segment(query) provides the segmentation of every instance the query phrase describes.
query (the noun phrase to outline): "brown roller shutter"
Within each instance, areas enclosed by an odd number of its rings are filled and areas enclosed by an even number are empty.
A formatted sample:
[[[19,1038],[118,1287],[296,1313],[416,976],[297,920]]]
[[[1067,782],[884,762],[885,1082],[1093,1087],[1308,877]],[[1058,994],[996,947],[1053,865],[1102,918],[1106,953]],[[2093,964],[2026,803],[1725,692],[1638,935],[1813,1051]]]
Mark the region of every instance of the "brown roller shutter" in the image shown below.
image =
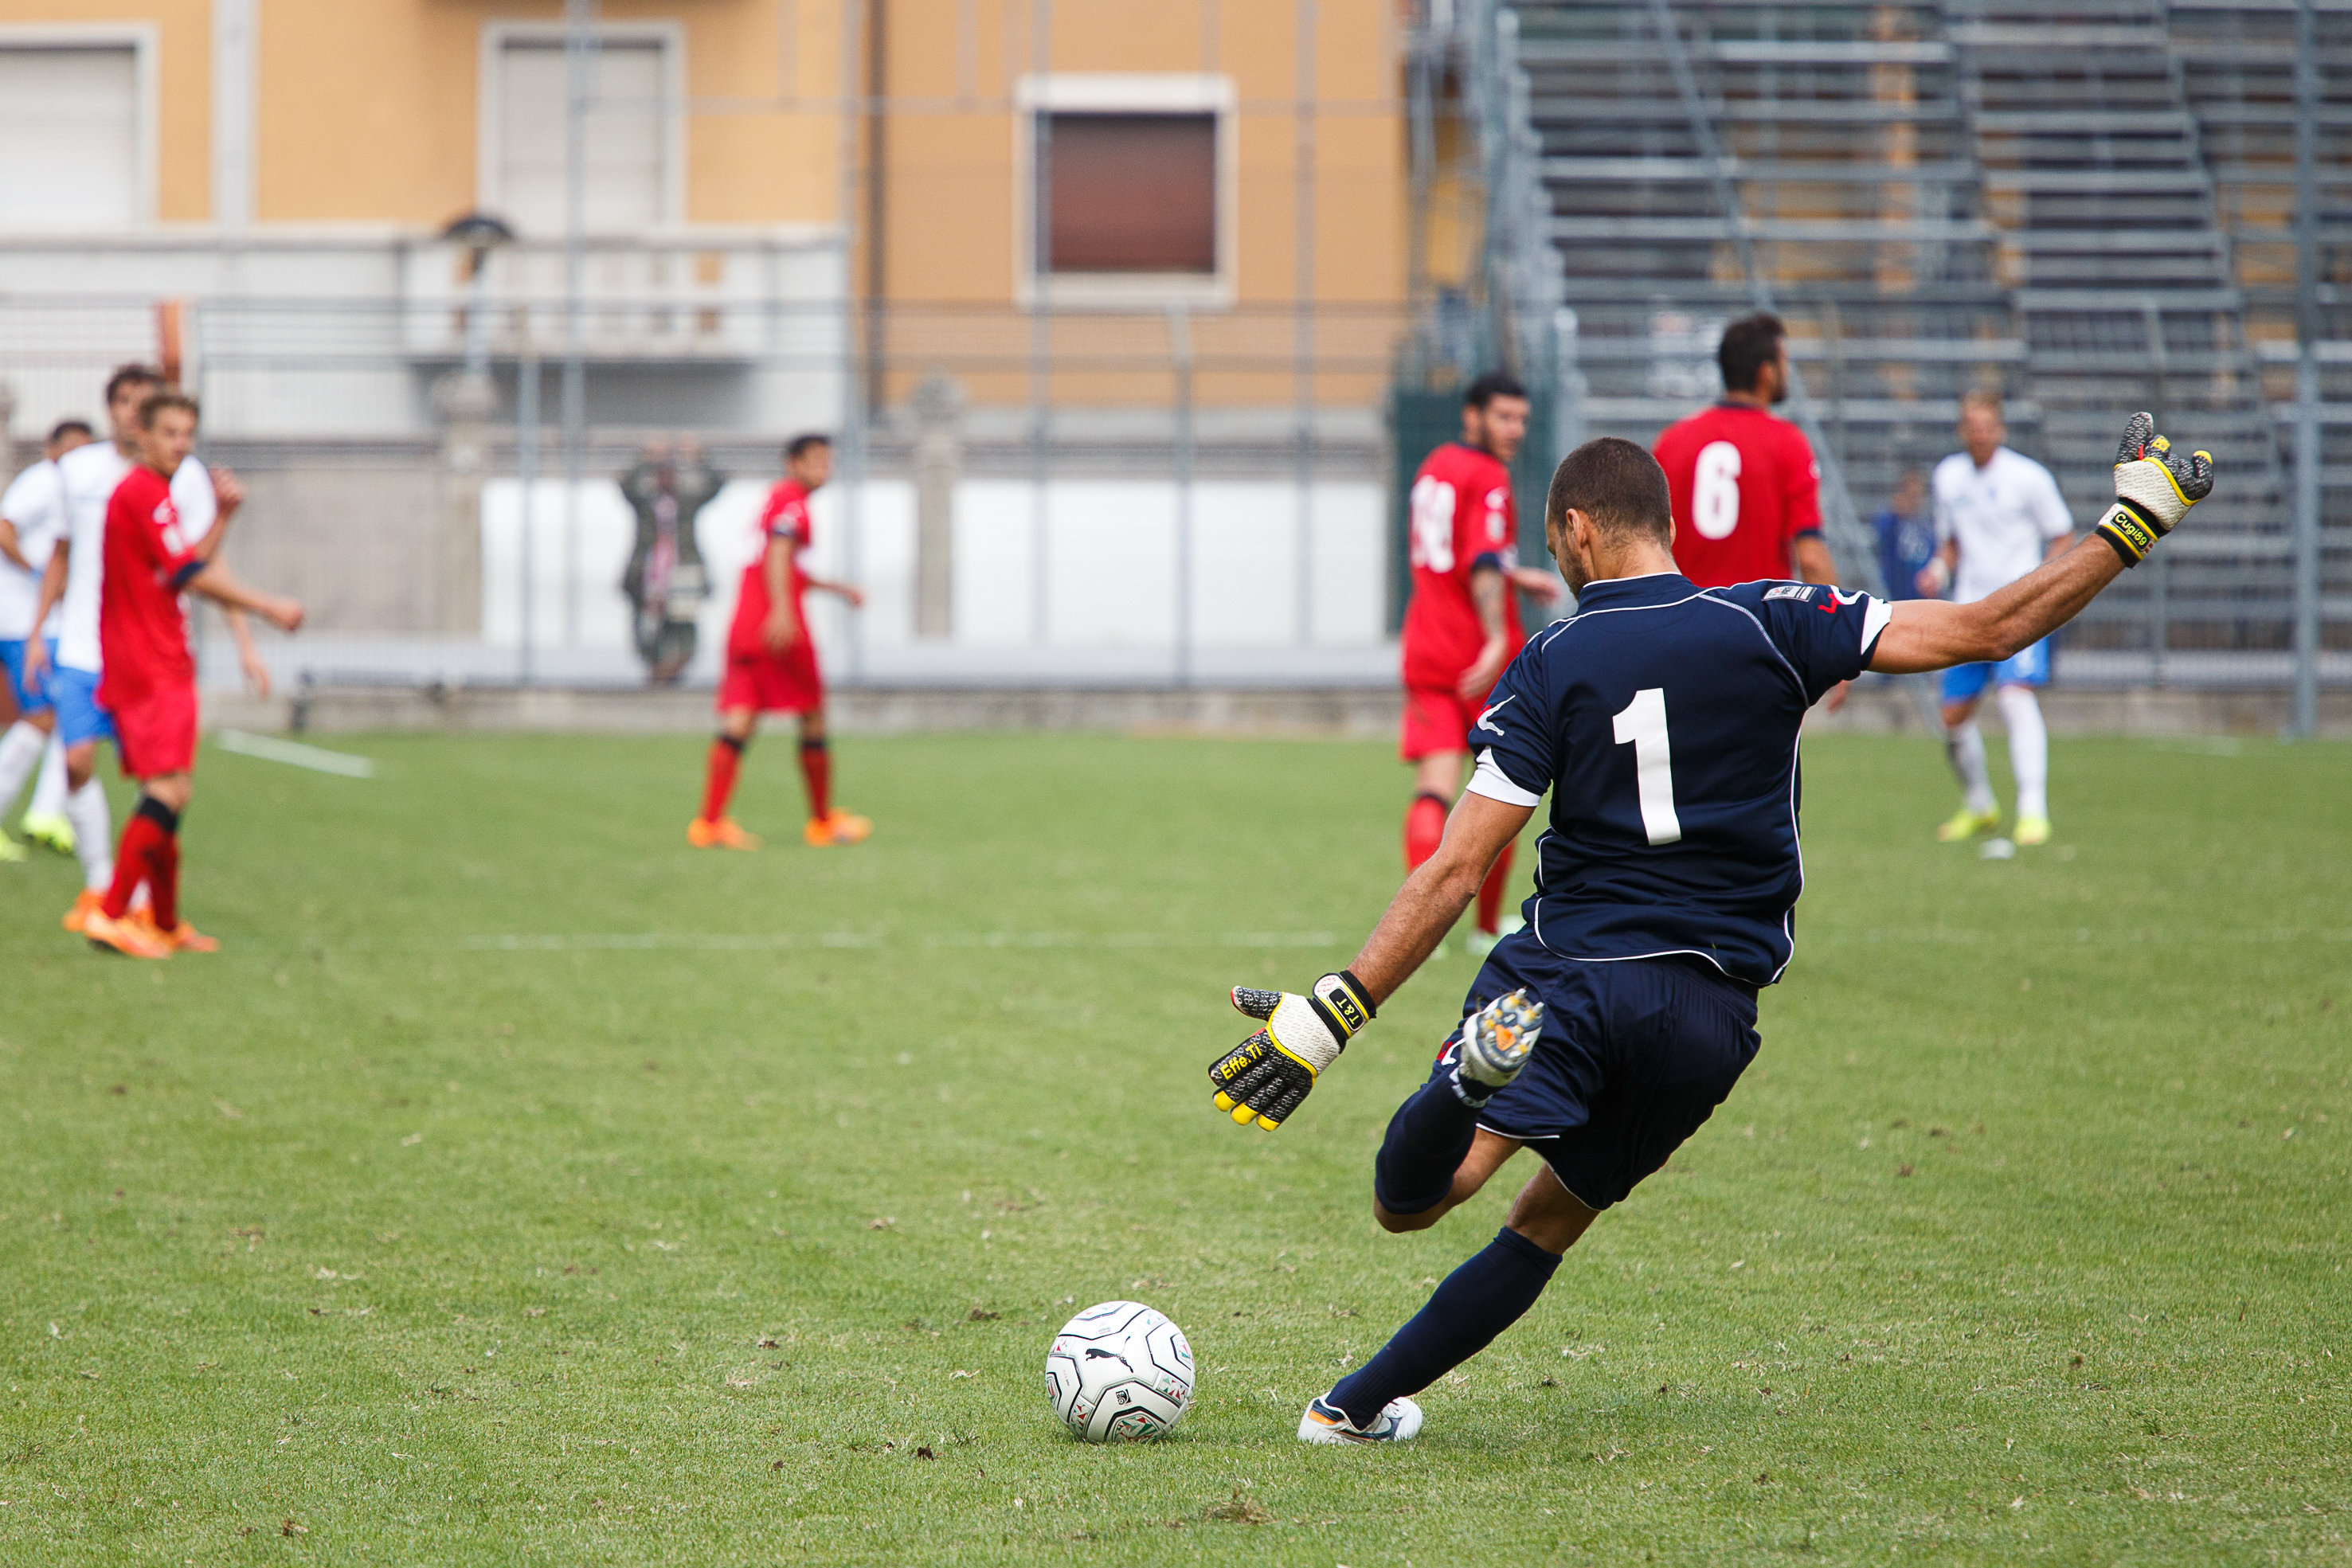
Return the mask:
[[[1053,114],[1045,162],[1050,170],[1049,266],[1055,273],[1214,273],[1216,267],[1216,127],[1214,115],[1192,113],[1064,113]]]

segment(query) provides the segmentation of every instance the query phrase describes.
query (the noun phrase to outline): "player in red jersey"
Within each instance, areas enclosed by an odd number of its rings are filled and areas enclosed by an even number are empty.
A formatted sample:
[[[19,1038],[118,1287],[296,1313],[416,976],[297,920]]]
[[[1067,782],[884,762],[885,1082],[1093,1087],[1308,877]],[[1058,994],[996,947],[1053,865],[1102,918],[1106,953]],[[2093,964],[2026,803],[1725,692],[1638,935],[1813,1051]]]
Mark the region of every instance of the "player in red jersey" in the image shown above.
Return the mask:
[[[1462,439],[1431,452],[1417,473],[1409,498],[1409,556],[1413,588],[1402,627],[1402,678],[1406,695],[1400,756],[1416,767],[1415,793],[1405,820],[1404,853],[1409,872],[1434,853],[1465,774],[1471,733],[1487,693],[1524,641],[1517,602],[1519,592],[1557,599],[1564,586],[1549,573],[1517,565],[1516,509],[1507,465],[1525,439],[1530,404],[1524,387],[1507,375],[1491,372],[1475,379],[1464,394]],[[1483,956],[1498,935],[1513,849],[1506,844],[1479,890],[1471,952]]]
[[[803,841],[815,847],[860,842],[871,833],[869,820],[832,808],[822,678],[804,611],[804,592],[811,588],[838,595],[855,608],[864,598],[855,585],[812,577],[799,559],[811,544],[809,498],[831,476],[830,438],[814,434],[798,436],[786,447],[787,477],[772,489],[760,518],[763,552],[744,571],[728,643],[726,669],[716,700],[722,725],[709,754],[703,809],[688,829],[688,843],[698,848],[757,849],[761,841],[725,815],[742,755],[762,711],[790,712],[800,716],[800,762],[809,802]]]
[[[161,958],[179,950],[215,951],[218,944],[179,917],[177,828],[192,795],[197,723],[195,674],[180,594],[195,591],[231,610],[252,612],[291,632],[303,622],[303,608],[294,601],[257,592],[237,582],[215,559],[228,514],[222,514],[199,541],[184,538],[169,480],[193,449],[199,412],[195,400],[167,387],[144,399],[138,418],[138,461],[111,494],[106,513],[100,622],[103,665],[98,701],[113,715],[121,767],[141,784],[141,797],[118,848],[113,881],[101,904],[84,918],[83,933],[94,945],[139,957]],[[152,897],[152,928],[130,919],[132,894],[144,881]]]
[[[1818,464],[1801,430],[1768,412],[1787,397],[1790,377],[1783,323],[1774,315],[1759,312],[1727,326],[1718,347],[1718,362],[1726,390],[1720,402],[1670,426],[1657,438],[1653,454],[1667,475],[1675,527],[1673,552],[1683,573],[1700,588],[1725,587],[1753,580],[1798,579],[1811,583],[1834,584],[1836,569],[1822,531]],[[1824,700],[1832,712],[1843,704],[1846,687],[1842,684]]]

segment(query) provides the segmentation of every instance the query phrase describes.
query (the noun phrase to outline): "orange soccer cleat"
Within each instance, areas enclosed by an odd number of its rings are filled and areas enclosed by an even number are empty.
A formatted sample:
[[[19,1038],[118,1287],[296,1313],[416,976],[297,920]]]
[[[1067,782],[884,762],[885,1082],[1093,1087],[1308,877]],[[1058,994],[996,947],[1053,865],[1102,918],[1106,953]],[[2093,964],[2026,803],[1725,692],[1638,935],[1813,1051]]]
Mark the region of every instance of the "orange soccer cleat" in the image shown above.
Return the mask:
[[[826,824],[834,842],[844,844],[862,842],[871,836],[872,825],[870,819],[835,810],[829,814]]]
[[[172,952],[212,953],[219,951],[220,944],[217,939],[200,932],[184,918],[171,930],[165,931],[155,923],[151,908],[133,911],[130,918],[136,920],[142,931]]]
[[[118,919],[108,916],[100,907],[90,910],[84,917],[82,932],[93,947],[142,959],[162,959],[170,957],[173,949],[137,922],[127,916]]]
[[[96,890],[86,889],[78,894],[75,904],[61,919],[61,927],[68,933],[82,934],[89,916],[101,908],[105,894]]]
[[[755,851],[761,847],[761,840],[742,828],[730,818],[722,818],[714,821],[698,818],[689,824],[687,840],[692,848],[719,848],[740,851]]]

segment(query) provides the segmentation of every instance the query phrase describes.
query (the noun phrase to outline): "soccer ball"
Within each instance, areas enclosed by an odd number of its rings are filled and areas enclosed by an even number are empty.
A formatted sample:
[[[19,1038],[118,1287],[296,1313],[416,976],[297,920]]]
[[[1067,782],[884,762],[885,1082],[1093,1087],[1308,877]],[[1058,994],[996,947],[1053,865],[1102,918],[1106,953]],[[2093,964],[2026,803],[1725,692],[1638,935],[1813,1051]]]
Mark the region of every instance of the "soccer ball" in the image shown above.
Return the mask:
[[[1129,1441],[1160,1437],[1172,1428],[1191,1404],[1195,1376],[1193,1360],[1186,1337],[1164,1314],[1139,1302],[1115,1301],[1090,1307],[1068,1321],[1051,1343],[1045,1364],[1046,1390],[1056,1414],[1077,1437],[1091,1442]]]

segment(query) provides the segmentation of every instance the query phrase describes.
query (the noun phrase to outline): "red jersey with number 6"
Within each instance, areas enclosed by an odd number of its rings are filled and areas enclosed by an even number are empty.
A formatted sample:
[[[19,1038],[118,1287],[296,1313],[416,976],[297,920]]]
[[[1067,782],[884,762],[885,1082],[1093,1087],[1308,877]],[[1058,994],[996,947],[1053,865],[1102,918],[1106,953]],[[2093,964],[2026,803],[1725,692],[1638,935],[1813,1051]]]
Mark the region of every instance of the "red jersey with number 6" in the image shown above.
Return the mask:
[[[1469,588],[1472,571],[1483,565],[1507,573],[1517,568],[1517,510],[1507,469],[1491,453],[1450,442],[1431,453],[1417,473],[1408,501],[1408,544],[1412,589],[1402,628],[1402,681],[1406,687],[1451,689],[1477,658],[1486,636]],[[1504,598],[1504,629],[1508,653],[1515,654],[1524,640],[1516,592],[1507,587]]]
[[[1799,535],[1820,531],[1819,466],[1802,433],[1795,425],[1758,408],[1726,402],[1688,417],[1661,433],[1653,452],[1667,476],[1675,530],[1673,553],[1685,576],[1702,588],[1794,577],[1792,543]]]
[[[108,502],[103,539],[100,632],[104,667],[97,697],[109,708],[120,708],[160,688],[193,687],[195,674],[180,591],[205,563],[184,536],[167,478],[140,463],[121,481]]]
[[[771,606],[764,568],[765,555],[771,540],[782,539],[787,552],[787,582],[805,633],[804,579],[799,557],[812,543],[808,492],[796,480],[785,479],[772,488],[757,523],[759,548],[743,573],[728,644],[730,656],[749,656],[767,653],[762,632]]]

